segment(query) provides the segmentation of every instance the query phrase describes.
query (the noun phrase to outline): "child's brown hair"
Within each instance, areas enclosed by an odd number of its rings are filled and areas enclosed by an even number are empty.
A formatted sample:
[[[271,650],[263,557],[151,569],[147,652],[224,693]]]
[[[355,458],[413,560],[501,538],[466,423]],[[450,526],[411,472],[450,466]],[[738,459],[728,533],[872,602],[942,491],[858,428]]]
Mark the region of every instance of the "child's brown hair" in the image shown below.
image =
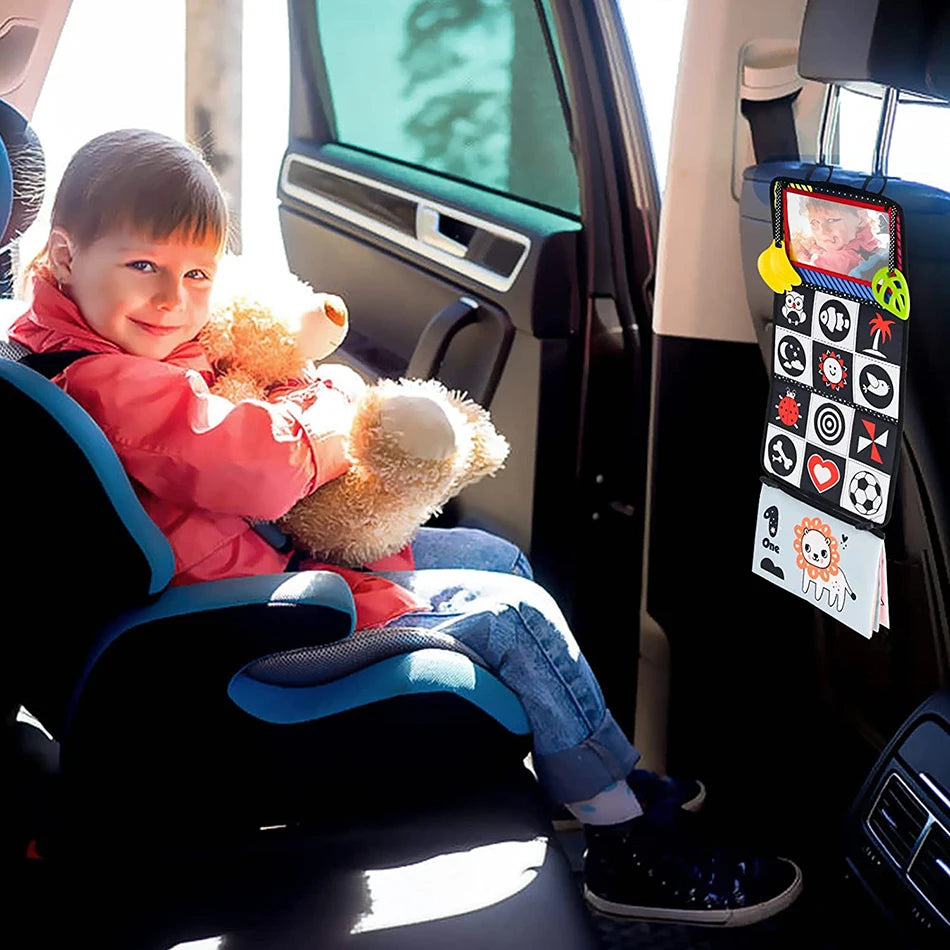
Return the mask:
[[[865,209],[856,206],[850,203],[844,202],[832,201],[817,195],[808,196],[803,204],[806,211],[812,209],[820,211],[822,210],[829,211],[833,209],[843,214],[847,214],[856,220],[863,223],[867,221],[867,215]]]
[[[210,167],[194,147],[161,133],[140,129],[122,129],[101,134],[81,147],[72,157],[58,186],[51,215],[51,228],[61,227],[81,246],[86,246],[115,228],[128,228],[155,240],[165,240],[173,235],[202,244],[214,244],[221,254],[228,239],[228,213],[225,197]],[[24,277],[47,270],[46,248],[25,269]]]

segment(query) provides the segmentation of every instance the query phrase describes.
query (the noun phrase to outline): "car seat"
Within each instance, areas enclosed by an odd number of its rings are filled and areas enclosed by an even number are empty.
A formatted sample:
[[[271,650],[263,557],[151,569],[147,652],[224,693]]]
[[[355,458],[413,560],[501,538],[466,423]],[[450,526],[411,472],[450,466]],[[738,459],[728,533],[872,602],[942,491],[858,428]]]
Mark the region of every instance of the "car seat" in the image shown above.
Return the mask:
[[[59,927],[113,946],[169,946],[171,941],[227,932],[230,946],[268,946],[269,935],[284,928],[297,936],[282,946],[344,946],[371,929],[386,946],[432,946],[592,946],[592,932],[566,861],[551,841],[549,810],[525,766],[530,731],[521,703],[469,650],[449,637],[423,629],[353,633],[352,595],[340,577],[327,571],[278,574],[168,588],[174,565],[168,542],[147,516],[108,441],[84,410],[44,376],[17,361],[23,350],[7,340],[0,362],[0,394],[10,450],[2,470],[7,589],[21,603],[20,622],[10,624],[0,695],[7,710],[25,706],[60,744],[60,774],[53,821],[40,853],[50,870],[38,892],[20,895],[40,927]],[[401,899],[395,920],[366,924],[374,918],[373,868],[393,874],[450,858],[463,856],[458,885],[413,914],[421,895]],[[512,890],[481,904],[471,899],[479,884],[508,877]],[[54,894],[62,914],[40,914]],[[529,860],[505,844],[531,844]],[[476,856],[491,851],[487,866]]]

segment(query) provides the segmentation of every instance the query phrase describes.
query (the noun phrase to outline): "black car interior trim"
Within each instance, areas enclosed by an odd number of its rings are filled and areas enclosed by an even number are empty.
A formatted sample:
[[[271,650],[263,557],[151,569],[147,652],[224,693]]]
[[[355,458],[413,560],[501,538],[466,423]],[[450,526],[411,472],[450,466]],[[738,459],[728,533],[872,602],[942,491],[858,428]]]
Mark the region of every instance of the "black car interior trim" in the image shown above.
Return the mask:
[[[281,187],[288,195],[359,226],[376,235],[431,259],[501,293],[510,289],[528,256],[531,244],[530,239],[509,229],[434,201],[324,163],[305,155],[290,152],[285,157],[281,173]],[[434,212],[439,220],[439,234],[463,249],[450,251],[436,244],[420,223],[430,221]]]

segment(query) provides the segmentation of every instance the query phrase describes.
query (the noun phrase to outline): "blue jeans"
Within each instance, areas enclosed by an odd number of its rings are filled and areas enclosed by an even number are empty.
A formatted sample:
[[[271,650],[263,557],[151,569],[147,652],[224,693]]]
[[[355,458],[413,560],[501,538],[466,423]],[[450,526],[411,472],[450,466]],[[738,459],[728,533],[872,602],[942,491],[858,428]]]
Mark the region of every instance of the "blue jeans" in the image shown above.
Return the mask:
[[[528,564],[516,547],[491,535],[468,538],[469,545],[453,549],[454,540],[465,541],[464,534],[451,539],[430,537],[431,547],[416,558],[417,571],[382,573],[430,604],[429,611],[411,613],[390,622],[389,627],[429,627],[457,638],[480,656],[489,668],[521,699],[533,731],[533,766],[544,789],[557,802],[572,802],[588,799],[631,772],[639,756],[606,708],[600,687],[552,596],[526,576],[518,576],[510,567]],[[483,569],[486,564],[509,565],[495,570],[472,570],[476,560]],[[440,551],[445,556],[438,568]]]
[[[479,529],[460,527],[447,529],[422,527],[418,530],[411,544],[416,570],[459,568],[510,573],[533,580],[533,571],[524,553],[514,544],[498,536]]]

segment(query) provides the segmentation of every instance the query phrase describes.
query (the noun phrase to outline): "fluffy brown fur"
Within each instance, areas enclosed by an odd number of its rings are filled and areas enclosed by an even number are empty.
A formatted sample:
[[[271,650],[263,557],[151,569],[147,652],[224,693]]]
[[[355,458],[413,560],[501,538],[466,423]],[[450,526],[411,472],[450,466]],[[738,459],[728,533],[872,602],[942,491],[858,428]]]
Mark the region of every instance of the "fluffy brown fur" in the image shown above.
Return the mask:
[[[468,484],[499,471],[510,449],[482,407],[432,380],[383,380],[367,387],[358,398],[346,450],[351,463],[349,471],[298,502],[278,523],[300,549],[322,561],[351,566],[363,565],[402,550],[419,527]],[[200,337],[219,376],[212,390],[234,401],[250,398],[265,398],[271,384],[303,378],[309,370],[295,343],[300,320],[277,315],[256,296],[240,295],[218,301],[212,319]],[[448,449],[411,453],[405,449],[407,432],[394,429],[386,409],[399,399],[413,407],[408,417],[410,426],[418,419],[417,432],[428,432],[423,416],[444,436],[449,426]],[[413,416],[415,408],[427,410]]]
[[[232,300],[216,309],[213,318],[201,332],[199,339],[208,354],[216,373],[215,392],[228,398],[260,398],[269,385],[292,380],[306,362],[298,350],[293,327],[275,319],[272,313],[256,300],[241,297]]]

